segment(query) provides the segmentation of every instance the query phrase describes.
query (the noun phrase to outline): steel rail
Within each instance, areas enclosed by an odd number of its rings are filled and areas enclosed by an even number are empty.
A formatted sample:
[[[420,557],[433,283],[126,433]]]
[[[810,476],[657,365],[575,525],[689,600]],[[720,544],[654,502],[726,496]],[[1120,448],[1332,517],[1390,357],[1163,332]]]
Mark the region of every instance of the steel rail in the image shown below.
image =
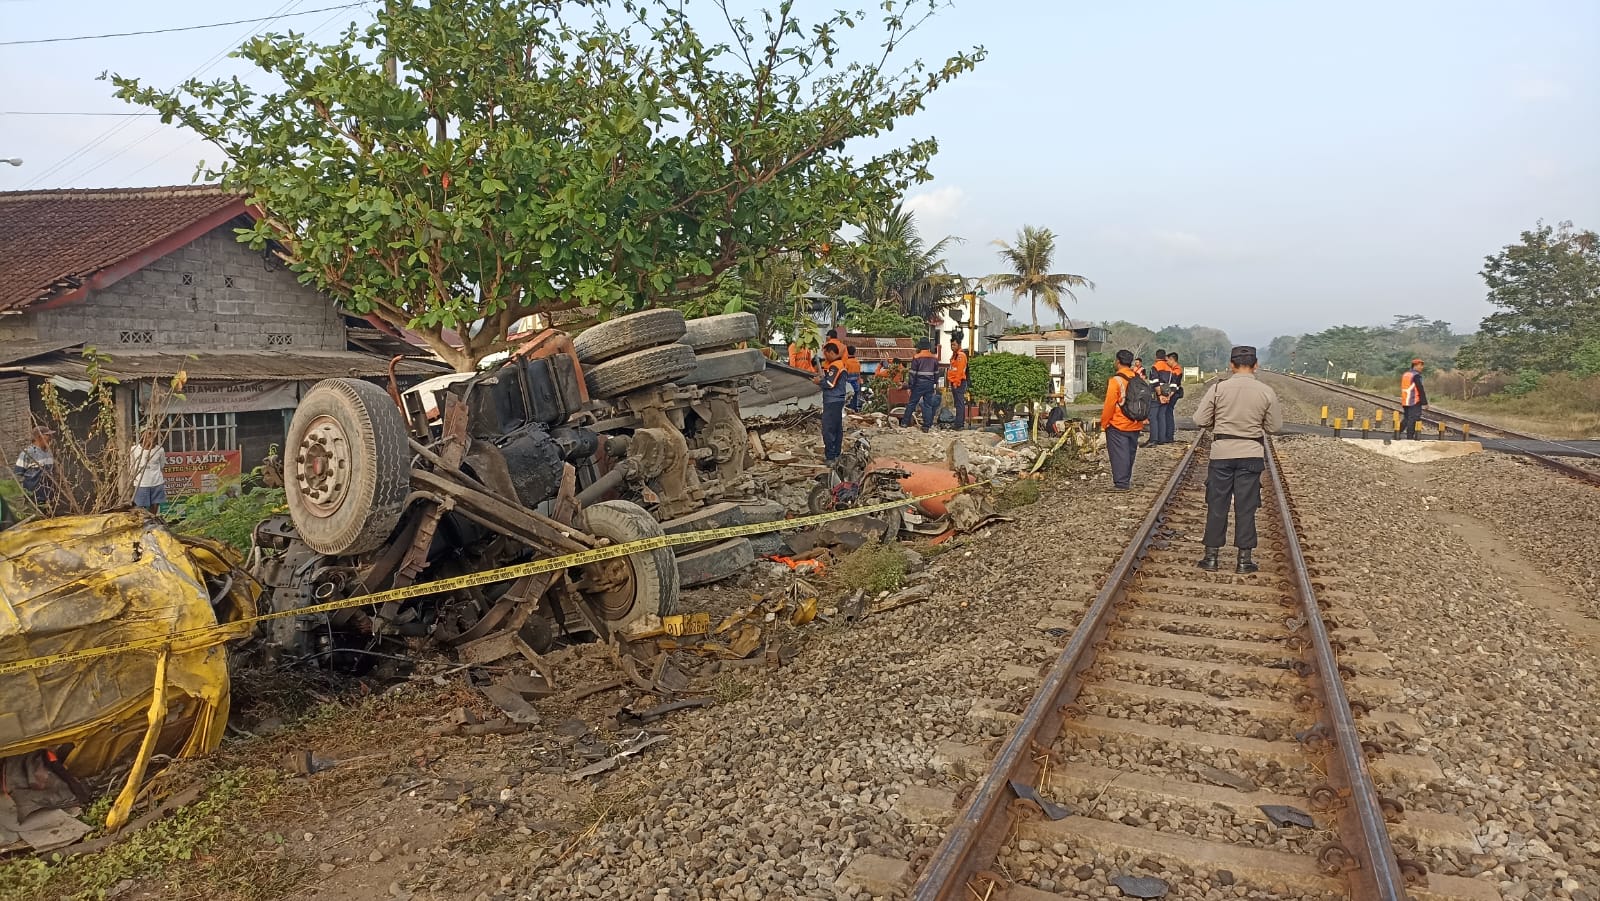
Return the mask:
[[[1465,435],[1467,431],[1460,426],[1508,438],[1564,446],[1562,442],[1549,440],[1435,408],[1430,408],[1426,414]],[[1504,448],[1505,452],[1527,457],[1553,470],[1592,485],[1600,486],[1600,474],[1535,451],[1516,448]],[[1386,407],[1395,407],[1392,399],[1362,390],[1294,373],[1274,372],[1300,382],[1353,398]]]
[[[1197,444],[1191,444],[1161,491],[1139,529],[1113,567],[1105,583],[992,764],[942,842],[927,861],[914,888],[914,897],[920,901],[969,901],[968,883],[994,858],[1012,828],[1012,804],[1019,799],[1011,783],[1034,786],[1039,774],[1038,758],[1047,752],[1061,732],[1066,707],[1075,699],[1082,685],[1081,675],[1093,662],[1096,647],[1110,624],[1112,611],[1154,540],[1167,508],[1193,465]]]
[[[1301,547],[1288,494],[1276,460],[1276,451],[1270,439],[1267,443],[1266,468],[1275,499],[1288,556],[1291,582],[1300,602],[1309,645],[1308,651],[1321,698],[1324,736],[1332,746],[1327,755],[1328,775],[1342,802],[1338,813],[1339,833],[1343,849],[1351,858],[1344,870],[1351,886],[1351,897],[1363,901],[1401,901],[1407,897],[1404,877],[1390,837],[1382,805],[1374,784],[1325,620],[1322,616]]]
[[[1093,664],[1096,650],[1112,622],[1114,610],[1151,547],[1169,506],[1193,468],[1198,442],[1191,445],[1157,497],[1140,528],[1117,561],[1090,607],[946,836],[925,863],[912,893],[918,901],[966,901],[974,897],[988,897],[993,885],[984,885],[986,867],[998,856],[1015,820],[1014,804],[1023,803],[1012,785],[1036,787],[1040,764],[1059,736],[1069,708],[1082,688],[1082,674]],[[1292,509],[1271,449],[1266,464],[1289,554],[1292,585],[1301,604],[1313,670],[1320,688],[1332,786],[1343,805],[1338,815],[1346,875],[1354,898],[1363,901],[1403,901],[1406,897],[1402,868],[1389,837],[1382,805],[1368,767],[1325,621],[1322,617],[1294,526]]]

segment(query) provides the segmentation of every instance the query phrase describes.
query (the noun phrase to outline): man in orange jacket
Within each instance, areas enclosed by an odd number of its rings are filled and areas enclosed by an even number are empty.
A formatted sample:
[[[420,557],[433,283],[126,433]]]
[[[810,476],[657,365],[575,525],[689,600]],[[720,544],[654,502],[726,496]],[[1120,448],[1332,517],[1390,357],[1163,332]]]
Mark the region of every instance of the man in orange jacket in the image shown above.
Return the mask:
[[[1420,422],[1428,404],[1423,378],[1424,361],[1420,358],[1412,360],[1411,367],[1401,376],[1401,403],[1403,414],[1403,420],[1401,426],[1401,438],[1415,440]]]
[[[959,339],[953,338],[951,342],[951,355],[946,375],[946,382],[950,389],[955,407],[954,429],[964,431],[967,408],[967,372],[968,356],[964,351]]]
[[[1154,393],[1148,382],[1138,375],[1133,368],[1134,358],[1131,351],[1124,349],[1116,353],[1117,371],[1108,381],[1100,424],[1106,438],[1114,490],[1131,490],[1131,478],[1140,433],[1149,415]]]
[[[813,362],[811,352],[797,343],[790,343],[788,350],[788,364],[794,368],[809,372],[815,372],[816,368]]]

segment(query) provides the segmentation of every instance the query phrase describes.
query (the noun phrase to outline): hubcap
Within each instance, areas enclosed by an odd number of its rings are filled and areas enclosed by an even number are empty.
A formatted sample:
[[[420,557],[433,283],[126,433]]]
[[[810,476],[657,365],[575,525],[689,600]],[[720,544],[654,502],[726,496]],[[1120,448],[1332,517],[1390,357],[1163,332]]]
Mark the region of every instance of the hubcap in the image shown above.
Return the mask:
[[[313,420],[298,449],[295,464],[295,474],[297,485],[304,501],[304,509],[312,515],[325,518],[334,514],[342,505],[349,488],[351,451],[347,437],[343,429],[334,418],[323,415]]]

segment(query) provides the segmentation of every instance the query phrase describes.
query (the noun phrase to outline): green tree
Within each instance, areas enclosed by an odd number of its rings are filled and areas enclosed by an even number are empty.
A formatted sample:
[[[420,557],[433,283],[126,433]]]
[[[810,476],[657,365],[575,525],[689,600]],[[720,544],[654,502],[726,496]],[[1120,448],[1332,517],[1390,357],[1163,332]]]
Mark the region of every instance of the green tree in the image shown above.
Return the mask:
[[[884,337],[926,338],[929,333],[929,327],[926,320],[915,316],[905,316],[891,308],[876,308],[859,306],[852,300],[842,322],[853,333]]]
[[[1088,355],[1086,363],[1086,390],[1093,394],[1102,395],[1106,389],[1110,379],[1115,373],[1115,361],[1113,355],[1102,352],[1093,352]]]
[[[730,28],[729,38],[709,39],[674,0],[455,0],[445,3],[391,0],[369,29],[350,28],[330,45],[297,34],[259,36],[237,53],[280,86],[262,91],[239,79],[186,83],[168,92],[117,74],[117,96],[151,107],[223,149],[228,162],[207,173],[267,212],[240,236],[254,248],[274,247],[301,278],[330,294],[351,310],[411,328],[456,369],[466,370],[505,344],[506,327],[522,316],[583,305],[612,310],[681,303],[716,290],[723,275],[773,253],[808,250],[827,242],[843,222],[860,221],[926,178],[936,142],[926,138],[863,155],[851,152],[852,142],[874,141],[923,107],[926,97],[982,60],[981,48],[939,62],[896,62],[906,37],[933,14],[935,0],[886,0],[873,54],[852,60],[842,47],[862,47],[853,15],[841,11],[807,24],[795,17],[793,0],[783,0],[752,24],[717,1],[716,29]],[[445,328],[460,334],[461,348],[443,339]]]
[[[1569,221],[1554,227],[1541,223],[1533,230],[1523,232],[1519,241],[1486,258],[1481,274],[1488,288],[1488,302],[1498,309],[1483,320],[1477,337],[1462,350],[1460,365],[1511,372],[1533,369],[1544,372],[1573,370],[1580,348],[1600,338],[1600,236],[1592,231],[1577,231]]]
[[[959,238],[947,236],[929,246],[916,226],[915,214],[898,203],[885,214],[869,216],[861,225],[861,233],[855,240],[836,244],[828,257],[826,266],[818,271],[815,278],[817,290],[834,298],[855,301],[857,308],[890,309],[925,320],[933,313],[938,301],[956,287],[954,276],[946,271],[944,253],[951,243],[960,242]]]
[[[1008,410],[1020,403],[1041,400],[1048,396],[1052,383],[1048,364],[1034,357],[1008,353],[991,353],[969,358],[968,370],[971,396],[975,399],[989,401]]]
[[[1039,333],[1038,306],[1042,299],[1047,309],[1065,319],[1066,315],[1062,295],[1076,302],[1077,298],[1070,288],[1077,287],[1094,288],[1094,284],[1083,275],[1050,272],[1056,248],[1054,234],[1050,229],[1024,225],[1018,234],[1014,245],[998,240],[993,243],[1000,248],[998,255],[1012,271],[987,276],[983,281],[987,288],[1009,290],[1017,299],[1027,295],[1030,303],[1034,331]]]
[[[1106,348],[1113,353],[1117,350],[1126,349],[1130,351],[1137,357],[1149,357],[1156,348],[1156,334],[1151,330],[1133,323],[1120,320],[1102,323],[1101,327],[1107,331]]]

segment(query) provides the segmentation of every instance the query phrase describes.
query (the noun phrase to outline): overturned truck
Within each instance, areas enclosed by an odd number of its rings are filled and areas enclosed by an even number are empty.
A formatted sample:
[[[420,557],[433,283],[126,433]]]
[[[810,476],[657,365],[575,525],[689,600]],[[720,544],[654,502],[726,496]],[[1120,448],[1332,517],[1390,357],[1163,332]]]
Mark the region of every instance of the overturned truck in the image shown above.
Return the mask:
[[[748,437],[739,412],[739,395],[766,366],[761,351],[739,346],[757,337],[755,317],[741,313],[686,321],[676,310],[649,310],[600,323],[573,338],[555,329],[537,334],[491,371],[440,377],[405,392],[350,378],[321,381],[308,392],[292,417],[283,469],[288,511],[258,525],[250,568],[265,590],[265,608],[285,613],[330,601],[661,535],[783,517],[783,507],[762,501],[746,468]],[[272,657],[354,671],[383,670],[423,643],[455,647],[464,662],[485,663],[518,653],[532,662],[564,640],[603,639],[647,616],[673,614],[681,587],[732,575],[754,559],[748,538],[657,550],[490,585],[435,593],[402,602],[271,619],[262,643]]]

